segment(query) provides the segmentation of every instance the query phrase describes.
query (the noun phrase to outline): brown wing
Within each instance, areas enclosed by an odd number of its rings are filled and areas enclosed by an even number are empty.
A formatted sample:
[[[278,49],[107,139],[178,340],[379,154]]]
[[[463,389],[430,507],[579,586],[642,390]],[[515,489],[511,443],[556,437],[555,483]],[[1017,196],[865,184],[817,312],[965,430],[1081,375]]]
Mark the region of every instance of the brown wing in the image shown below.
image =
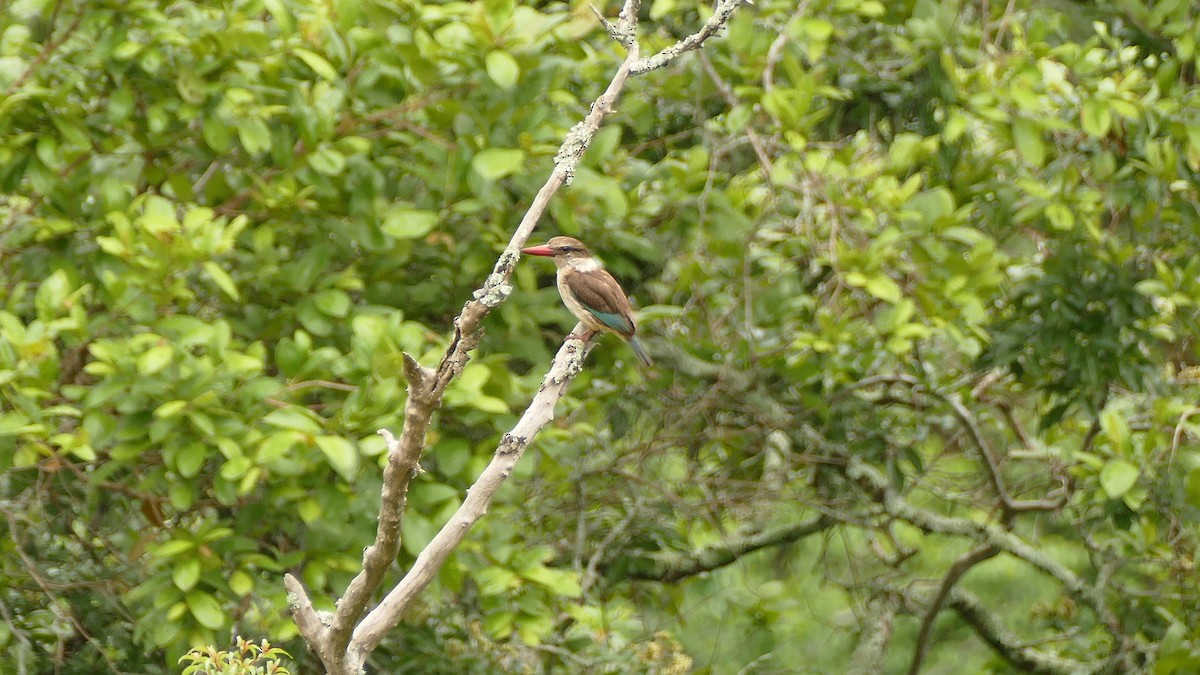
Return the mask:
[[[630,303],[618,283],[607,271],[601,269],[585,273],[581,272],[570,275],[566,281],[578,301],[597,319],[615,331],[626,336],[632,336],[637,330],[632,314]]]

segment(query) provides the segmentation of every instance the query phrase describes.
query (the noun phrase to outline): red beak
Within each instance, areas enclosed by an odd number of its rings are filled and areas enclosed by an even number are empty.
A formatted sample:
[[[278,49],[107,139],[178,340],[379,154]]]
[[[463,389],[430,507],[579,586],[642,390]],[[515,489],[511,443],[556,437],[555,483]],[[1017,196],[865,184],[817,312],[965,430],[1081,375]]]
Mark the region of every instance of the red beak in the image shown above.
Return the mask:
[[[552,257],[554,254],[551,248],[547,245],[541,245],[522,249],[521,248],[521,253],[531,255],[548,257]]]

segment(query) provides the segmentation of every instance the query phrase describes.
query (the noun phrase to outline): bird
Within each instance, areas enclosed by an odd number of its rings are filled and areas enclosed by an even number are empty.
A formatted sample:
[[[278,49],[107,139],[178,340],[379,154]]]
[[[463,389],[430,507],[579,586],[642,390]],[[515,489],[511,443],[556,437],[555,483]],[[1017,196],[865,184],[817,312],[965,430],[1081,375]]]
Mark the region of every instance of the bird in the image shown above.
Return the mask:
[[[557,286],[564,304],[583,324],[588,332],[581,338],[587,341],[597,332],[604,331],[616,334],[628,343],[642,363],[649,367],[653,362],[636,336],[636,325],[629,300],[619,284],[592,255],[583,243],[573,237],[557,236],[542,245],[520,249],[523,254],[553,258],[557,268]]]

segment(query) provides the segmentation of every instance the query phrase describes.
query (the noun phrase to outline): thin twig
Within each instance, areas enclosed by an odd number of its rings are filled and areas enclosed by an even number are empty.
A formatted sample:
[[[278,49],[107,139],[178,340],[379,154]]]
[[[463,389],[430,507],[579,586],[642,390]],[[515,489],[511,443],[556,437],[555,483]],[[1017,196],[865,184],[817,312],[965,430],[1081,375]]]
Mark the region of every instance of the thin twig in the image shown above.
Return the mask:
[[[28,78],[32,76],[35,71],[49,59],[52,54],[56,51],[72,36],[83,20],[85,13],[81,11],[72,23],[56,38],[46,43],[35,58],[30,62],[28,66],[5,90],[3,97],[7,98],[23,85]],[[57,15],[58,4],[53,12]]]
[[[917,675],[925,657],[932,632],[934,621],[943,608],[950,593],[961,577],[974,566],[997,555],[1000,549],[990,544],[985,544],[963,554],[951,565],[923,617],[911,665],[908,671],[909,675]]]
[[[763,72],[763,92],[768,93],[774,89],[774,72],[783,56],[785,47],[789,38],[789,29],[792,23],[807,12],[809,2],[805,0],[799,4],[793,14],[784,24],[768,50]]]
[[[661,68],[667,65],[680,55],[688,51],[698,49],[706,40],[714,35],[724,27],[736,9],[743,4],[745,0],[720,0],[717,5],[713,14],[700,30],[678,41],[673,45],[662,50],[656,54],[639,61],[633,69],[633,74],[638,75]]]
[[[752,127],[747,126],[745,133],[754,151],[763,172],[763,178],[771,193],[773,198],[777,197],[776,187],[772,179],[773,173],[773,165],[768,155],[762,139]],[[702,68],[716,87],[731,109],[735,108],[741,102],[734,92],[732,87],[720,76],[704,51],[697,52],[697,58]]]

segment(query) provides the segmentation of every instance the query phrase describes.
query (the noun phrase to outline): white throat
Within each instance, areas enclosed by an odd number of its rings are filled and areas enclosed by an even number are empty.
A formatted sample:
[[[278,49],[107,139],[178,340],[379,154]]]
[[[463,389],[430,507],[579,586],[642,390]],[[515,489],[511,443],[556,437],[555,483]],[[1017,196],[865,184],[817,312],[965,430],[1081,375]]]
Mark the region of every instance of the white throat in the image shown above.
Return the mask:
[[[565,266],[569,266],[574,271],[582,273],[588,273],[601,269],[600,265],[594,258],[588,257],[586,258],[570,258],[565,261]]]

